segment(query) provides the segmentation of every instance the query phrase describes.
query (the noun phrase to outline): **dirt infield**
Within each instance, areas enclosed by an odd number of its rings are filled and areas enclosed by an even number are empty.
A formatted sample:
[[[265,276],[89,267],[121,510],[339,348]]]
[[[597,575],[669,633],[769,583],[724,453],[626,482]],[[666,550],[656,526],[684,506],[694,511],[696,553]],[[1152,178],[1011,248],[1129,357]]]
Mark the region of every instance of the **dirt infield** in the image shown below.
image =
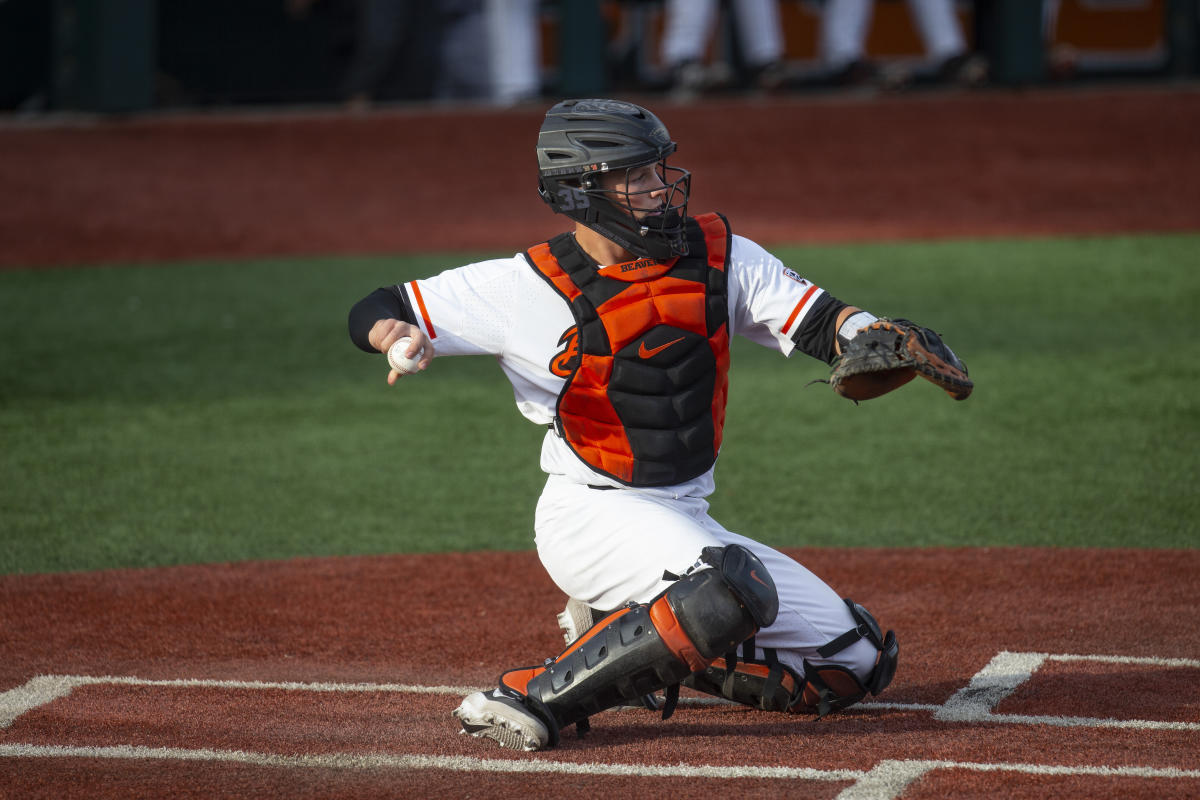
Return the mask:
[[[52,127],[0,125],[0,266],[326,253],[374,253],[474,249],[511,251],[552,236],[560,226],[535,196],[533,142],[543,108],[506,111],[397,111],[366,116],[183,117]],[[677,161],[696,173],[693,209],[728,213],[736,230],[765,244],[912,237],[1193,230],[1200,226],[1200,88],[1173,90],[957,94],[866,100],[851,98],[656,106],[681,146]]]
[[[95,798],[204,790],[207,796],[233,796],[247,791],[290,796],[387,797],[401,785],[407,795],[530,797],[603,786],[638,796],[704,797],[730,790],[751,798],[795,794],[823,797],[870,789],[874,777],[895,788],[844,797],[1037,796],[1049,787],[1073,797],[1194,796],[1200,789],[1195,753],[1200,724],[1200,633],[1178,621],[1194,614],[1193,578],[1200,570],[1200,551],[1079,551],[1003,549],[792,551],[845,595],[865,598],[902,640],[902,668],[889,691],[857,709],[819,722],[727,706],[686,704],[666,723],[642,709],[601,714],[583,742],[569,735],[558,749],[530,755],[507,752],[457,733],[450,712],[463,692],[492,683],[499,669],[553,655],[560,642],[554,615],[564,601],[531,552],[328,559],[0,578],[0,606],[6,610],[5,661],[0,667],[0,745],[11,797],[52,797],[66,786]]]
[[[583,742],[569,735],[556,750],[520,755],[459,735],[449,713],[465,691],[493,684],[498,671],[556,654],[561,641],[553,617],[564,601],[531,552],[388,556],[0,577],[0,797],[535,797],[579,794],[698,798],[726,792],[740,798],[1200,797],[1200,634],[1193,623],[1200,551],[1091,551],[1043,549],[809,550],[792,552],[843,594],[866,602],[901,638],[901,667],[894,684],[879,698],[820,722],[685,699],[671,721],[630,709],[602,714]],[[501,112],[402,110],[360,117],[329,115],[145,119],[50,125],[0,123],[0,267],[221,257],[518,248],[554,233],[558,224],[533,196],[531,137],[542,109]],[[1194,230],[1200,227],[1200,90],[1172,90],[955,94],[883,99],[837,98],[661,107],[681,147],[679,161],[698,173],[693,209],[728,212],[737,231],[767,243],[956,236]]]

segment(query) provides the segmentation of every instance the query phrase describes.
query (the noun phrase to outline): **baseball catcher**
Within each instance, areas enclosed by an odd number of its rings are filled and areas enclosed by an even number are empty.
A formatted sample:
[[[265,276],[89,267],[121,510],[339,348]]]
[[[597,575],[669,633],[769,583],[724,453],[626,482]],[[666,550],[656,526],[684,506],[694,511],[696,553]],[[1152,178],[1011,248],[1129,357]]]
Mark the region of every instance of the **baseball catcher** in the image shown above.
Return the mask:
[[[527,663],[502,672],[496,689],[469,694],[453,712],[462,732],[519,750],[553,747],[569,727],[583,733],[594,714],[619,705],[647,703],[670,717],[681,685],[767,711],[823,717],[885,690],[897,671],[897,637],[859,603],[847,600],[796,560],[752,538],[728,530],[710,515],[707,497],[715,490],[714,469],[723,442],[733,337],[740,336],[788,357],[798,353],[835,366],[831,382],[840,394],[859,400],[892,391],[919,373],[961,399],[972,390],[965,367],[933,331],[901,320],[884,320],[838,299],[732,228],[724,215],[689,213],[691,172],[672,163],[677,147],[660,118],[641,106],[605,98],[558,102],[544,117],[537,139],[538,194],[551,211],[568,220],[570,229],[513,255],[452,268],[429,278],[378,288],[350,310],[350,338],[366,353],[385,353],[405,339],[404,351],[386,377],[389,384],[421,374],[441,355],[486,355],[496,358],[512,385],[519,413],[545,431],[539,460],[547,479],[537,503],[534,531],[539,560],[569,601],[560,618],[568,645],[559,655],[535,654]]]

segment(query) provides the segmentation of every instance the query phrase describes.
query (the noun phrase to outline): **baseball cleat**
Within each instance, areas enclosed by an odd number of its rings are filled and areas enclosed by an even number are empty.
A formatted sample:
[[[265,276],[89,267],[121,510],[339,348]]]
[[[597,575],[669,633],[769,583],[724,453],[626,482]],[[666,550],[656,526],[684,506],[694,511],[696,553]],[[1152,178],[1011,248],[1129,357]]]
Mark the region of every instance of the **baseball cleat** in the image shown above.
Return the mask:
[[[518,701],[495,692],[476,692],[466,697],[452,714],[462,725],[461,733],[475,737],[492,739],[505,748],[527,751],[535,751],[544,748],[549,740],[549,733],[544,723],[528,710]]]
[[[567,603],[563,611],[557,615],[557,620],[565,642],[568,647],[594,625],[594,618],[592,609],[584,602],[571,598]]]

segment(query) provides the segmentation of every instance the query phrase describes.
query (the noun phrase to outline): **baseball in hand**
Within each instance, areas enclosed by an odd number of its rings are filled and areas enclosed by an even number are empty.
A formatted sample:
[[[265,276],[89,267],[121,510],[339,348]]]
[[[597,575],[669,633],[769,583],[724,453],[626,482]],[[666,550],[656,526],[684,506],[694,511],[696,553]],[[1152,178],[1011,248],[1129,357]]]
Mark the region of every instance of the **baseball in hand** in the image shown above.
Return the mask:
[[[418,358],[409,358],[404,354],[412,341],[410,337],[402,337],[390,347],[387,354],[389,364],[392,369],[402,374],[414,374],[418,372]]]

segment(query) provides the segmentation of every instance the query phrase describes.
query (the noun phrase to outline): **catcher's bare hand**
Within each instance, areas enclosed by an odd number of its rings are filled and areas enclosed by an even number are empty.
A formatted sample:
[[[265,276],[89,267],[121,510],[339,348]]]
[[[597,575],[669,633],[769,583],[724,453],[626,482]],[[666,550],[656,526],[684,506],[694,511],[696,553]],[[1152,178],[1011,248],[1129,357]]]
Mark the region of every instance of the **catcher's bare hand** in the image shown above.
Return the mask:
[[[418,362],[418,369],[423,371],[428,368],[435,354],[433,344],[417,326],[397,319],[380,319],[373,325],[368,335],[369,343],[382,353],[386,353],[394,343],[407,336],[412,339],[405,353],[408,358],[415,357],[419,351],[422,355]],[[387,381],[392,386],[403,374],[394,369],[389,372]]]
[[[941,387],[956,400],[966,399],[973,391],[973,381],[968,377],[967,368],[936,332],[902,319],[880,319],[861,329],[834,363],[830,382],[837,394],[856,401],[874,398],[900,387],[918,375]]]

